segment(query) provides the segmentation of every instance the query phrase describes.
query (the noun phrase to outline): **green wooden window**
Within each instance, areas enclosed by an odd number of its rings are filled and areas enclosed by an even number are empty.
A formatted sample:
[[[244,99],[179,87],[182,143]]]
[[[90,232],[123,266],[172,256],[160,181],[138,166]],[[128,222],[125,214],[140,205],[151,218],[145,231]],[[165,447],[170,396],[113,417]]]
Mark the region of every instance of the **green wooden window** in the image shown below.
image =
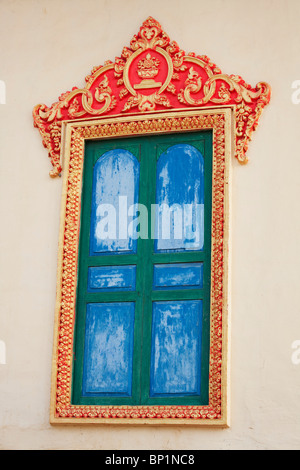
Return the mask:
[[[202,131],[98,141],[86,140],[84,164],[81,210],[73,371],[72,403],[91,405],[208,405],[211,253],[212,151],[212,131]]]

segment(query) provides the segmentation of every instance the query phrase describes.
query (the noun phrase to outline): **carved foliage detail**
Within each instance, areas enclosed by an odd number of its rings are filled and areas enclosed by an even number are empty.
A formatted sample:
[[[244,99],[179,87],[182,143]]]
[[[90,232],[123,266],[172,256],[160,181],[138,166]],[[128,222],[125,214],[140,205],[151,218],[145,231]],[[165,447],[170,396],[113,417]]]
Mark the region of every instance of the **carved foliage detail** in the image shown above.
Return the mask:
[[[206,108],[218,106],[233,106],[236,117],[235,140],[235,156],[241,164],[247,162],[246,151],[263,109],[270,100],[270,86],[262,81],[254,88],[247,84],[240,76],[223,74],[219,68],[205,55],[197,56],[193,53],[186,54],[175,41],[171,41],[155,19],[149,17],[142,25],[138,33],[132,39],[129,47],[124,47],[121,54],[114,62],[108,61],[102,66],[94,67],[90,75],[86,77],[86,85],[83,89],[74,88],[69,92],[62,94],[57,102],[50,107],[43,105],[36,106],[33,111],[34,123],[41,133],[44,145],[48,149],[53,169],[50,176],[55,176],[61,173],[60,154],[60,123],[66,120],[82,119],[131,113],[144,113],[169,109],[192,108]]]

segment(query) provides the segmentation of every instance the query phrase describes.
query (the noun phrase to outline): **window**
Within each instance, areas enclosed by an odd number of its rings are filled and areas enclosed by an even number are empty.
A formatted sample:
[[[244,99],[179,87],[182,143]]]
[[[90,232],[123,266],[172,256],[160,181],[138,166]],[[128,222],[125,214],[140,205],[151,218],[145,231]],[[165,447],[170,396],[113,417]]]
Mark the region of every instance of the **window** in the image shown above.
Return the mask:
[[[58,276],[51,409],[51,423],[59,423],[174,424],[227,426],[228,261],[230,152],[231,148],[231,110],[226,107],[209,111],[200,110],[136,116],[86,121],[65,122],[63,126],[64,153],[65,157]]]
[[[184,52],[163,30],[158,21],[149,16],[118,58],[93,69],[84,86],[62,94],[51,107],[39,103],[33,110],[34,125],[38,128],[52,163],[51,177],[63,176],[61,222],[58,265],[50,423],[170,424],[228,426],[228,372],[229,276],[230,176],[232,155],[241,165],[246,163],[248,145],[264,108],[270,101],[270,85],[260,81],[254,88],[237,75],[226,75],[205,55]]]
[[[139,405],[149,404],[208,405],[210,289],[212,158],[212,131],[194,133],[143,137],[105,141],[88,141],[85,148],[79,255],[79,276],[77,292],[75,353],[72,400],[74,404]]]

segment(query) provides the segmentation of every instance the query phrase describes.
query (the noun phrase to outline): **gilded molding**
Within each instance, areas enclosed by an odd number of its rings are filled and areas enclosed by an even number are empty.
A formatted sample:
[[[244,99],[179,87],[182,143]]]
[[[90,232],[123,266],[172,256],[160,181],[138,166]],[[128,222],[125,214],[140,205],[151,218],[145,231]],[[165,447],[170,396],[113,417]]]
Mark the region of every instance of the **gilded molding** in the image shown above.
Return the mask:
[[[235,113],[235,156],[240,163],[246,163],[248,146],[253,132],[256,128],[263,109],[270,101],[271,90],[267,83],[261,82],[253,88],[237,75],[225,75],[206,55],[198,56],[194,53],[186,53],[180,49],[175,41],[171,41],[155,19],[149,17],[142,25],[138,34],[134,36],[130,43],[130,47],[124,47],[121,54],[114,62],[108,61],[102,66],[94,67],[90,75],[86,77],[86,85],[83,89],[74,88],[69,92],[63,93],[51,107],[41,104],[37,105],[33,111],[34,124],[39,130],[45,147],[47,148],[53,169],[49,174],[53,177],[59,175],[62,170],[60,154],[60,132],[61,122],[72,120],[86,119],[132,113],[136,114],[196,107],[206,109],[218,106],[232,106]]]
[[[227,378],[225,370],[227,349],[227,288],[224,278],[227,268],[227,249],[225,233],[225,220],[228,178],[226,175],[231,146],[230,125],[231,111],[225,108],[208,112],[198,111],[190,111],[125,118],[75,122],[67,124],[68,129],[66,154],[67,158],[67,167],[64,176],[63,220],[61,225],[60,262],[58,277],[58,297],[56,315],[56,337],[54,351],[52,386],[52,423],[81,421],[98,423],[109,422],[136,424],[177,424],[181,421],[186,424],[210,424],[227,426]],[[88,139],[110,138],[158,133],[168,133],[205,129],[212,129],[214,133],[213,146],[213,184],[212,229],[210,350],[209,406],[99,406],[71,405],[71,399],[73,346],[77,276],[78,242],[80,226],[80,205],[84,150],[84,142]]]

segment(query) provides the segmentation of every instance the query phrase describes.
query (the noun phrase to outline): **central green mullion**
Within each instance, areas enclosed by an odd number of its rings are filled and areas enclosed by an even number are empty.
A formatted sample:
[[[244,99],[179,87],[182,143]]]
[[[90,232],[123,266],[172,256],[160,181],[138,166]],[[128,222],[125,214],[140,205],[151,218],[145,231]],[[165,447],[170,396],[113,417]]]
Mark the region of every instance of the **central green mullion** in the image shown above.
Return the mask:
[[[143,344],[143,338],[144,318],[146,306],[145,292],[147,292],[147,284],[145,276],[145,267],[148,264],[147,259],[148,247],[147,245],[148,239],[141,238],[139,237],[137,241],[136,280],[136,292],[135,315],[134,338],[133,374],[133,386],[132,384],[134,403],[140,405],[141,399],[142,379],[141,372],[143,368],[142,358]],[[147,142],[145,138],[140,139],[141,151],[142,156],[140,160],[140,173],[139,196],[138,204],[148,207],[148,189],[149,185],[148,176],[148,166],[147,155],[145,155],[145,147],[147,147]],[[144,214],[139,212],[140,229],[141,231],[141,224],[146,222],[140,217]]]
[[[147,183],[147,202],[146,206],[148,209],[148,239],[144,241],[143,264],[144,289],[143,296],[144,301],[143,308],[143,339],[142,358],[141,381],[141,404],[144,404],[147,400],[149,396],[150,384],[150,369],[151,347],[152,313],[152,296],[153,274],[153,268],[152,255],[154,247],[154,241],[151,237],[152,233],[151,204],[155,204],[156,180],[156,146],[153,138],[146,141],[143,147],[143,156],[146,168],[146,172],[145,179]]]

